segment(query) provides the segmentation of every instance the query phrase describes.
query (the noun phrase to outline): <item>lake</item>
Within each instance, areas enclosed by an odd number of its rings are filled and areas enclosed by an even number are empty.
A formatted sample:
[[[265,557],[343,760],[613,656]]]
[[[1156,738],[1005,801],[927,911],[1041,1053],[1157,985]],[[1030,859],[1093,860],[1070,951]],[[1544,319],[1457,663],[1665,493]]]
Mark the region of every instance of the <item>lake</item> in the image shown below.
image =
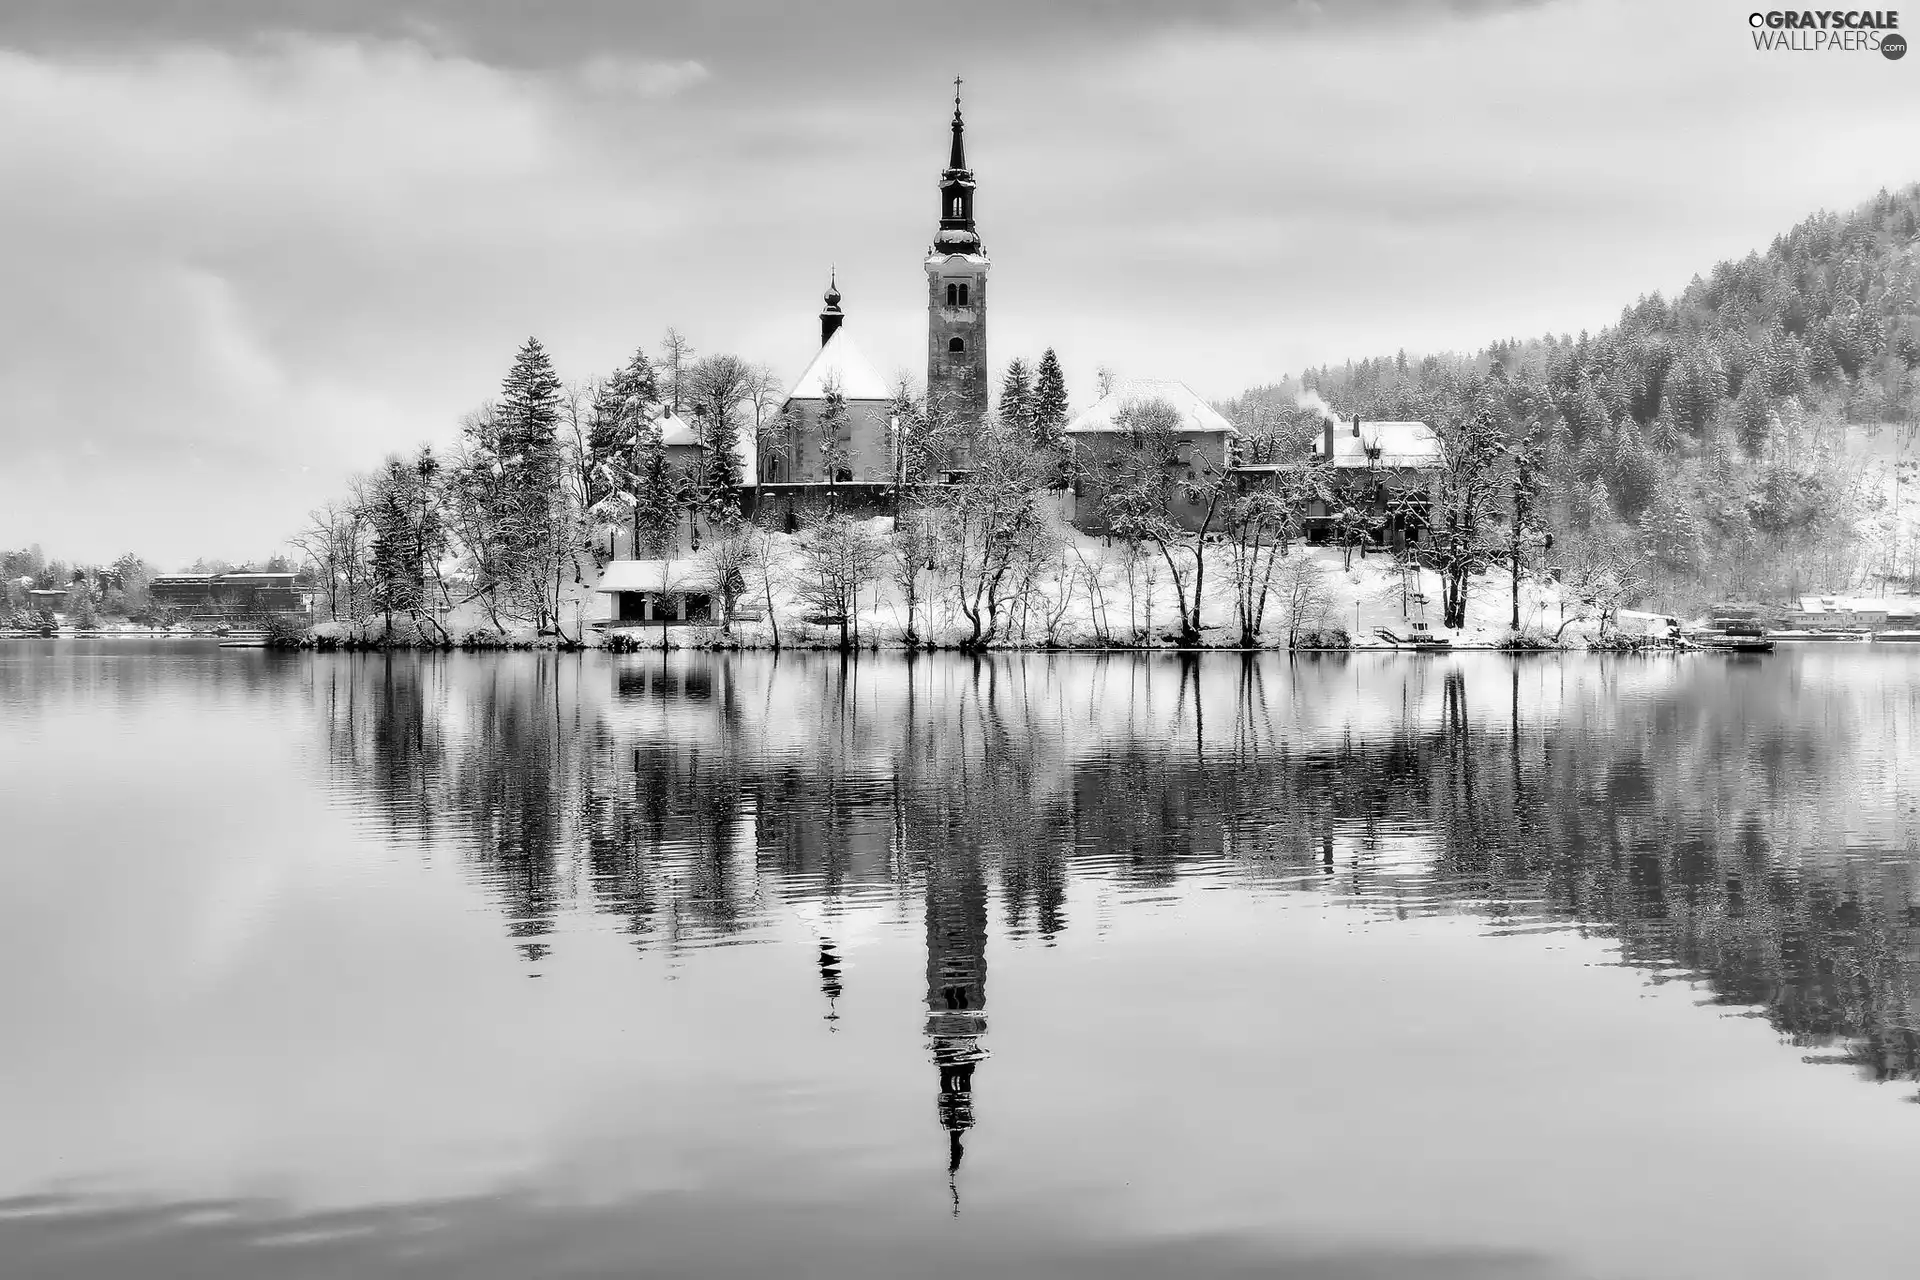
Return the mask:
[[[177,643],[34,641],[0,645],[0,1273],[15,1277],[738,1276],[1850,1277],[1907,1273],[1919,1172],[1920,648],[1834,646],[1761,658],[1412,655],[859,657],[827,655],[287,655]]]

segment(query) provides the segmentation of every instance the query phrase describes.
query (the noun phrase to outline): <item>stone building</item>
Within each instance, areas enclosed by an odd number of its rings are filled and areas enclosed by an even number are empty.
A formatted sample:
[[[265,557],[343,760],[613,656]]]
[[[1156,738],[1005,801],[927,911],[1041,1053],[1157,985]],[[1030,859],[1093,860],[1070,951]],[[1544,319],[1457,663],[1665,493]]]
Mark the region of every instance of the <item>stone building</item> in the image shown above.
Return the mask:
[[[1232,465],[1232,443],[1240,432],[1182,381],[1163,379],[1136,379],[1120,383],[1108,395],[1072,419],[1064,429],[1076,456],[1073,508],[1075,523],[1088,532],[1106,531],[1100,508],[1122,454],[1143,444],[1126,418],[1126,410],[1161,401],[1176,417],[1158,464],[1172,483],[1173,499],[1167,513],[1186,528],[1197,529],[1206,517],[1206,502],[1195,494],[1196,489],[1225,482]]]
[[[836,282],[829,286],[820,315],[821,346],[782,404],[788,433],[778,446],[762,452],[763,480],[767,485],[891,484],[895,477],[892,419],[893,391],[858,347],[847,329]],[[838,393],[838,422],[833,424],[832,396]]]
[[[968,428],[977,426],[989,411],[990,377],[987,353],[987,277],[990,265],[977,230],[975,218],[976,181],[965,157],[963,121],[957,79],[949,161],[940,181],[941,201],[939,225],[924,264],[929,282],[927,388],[929,401],[954,412]]]

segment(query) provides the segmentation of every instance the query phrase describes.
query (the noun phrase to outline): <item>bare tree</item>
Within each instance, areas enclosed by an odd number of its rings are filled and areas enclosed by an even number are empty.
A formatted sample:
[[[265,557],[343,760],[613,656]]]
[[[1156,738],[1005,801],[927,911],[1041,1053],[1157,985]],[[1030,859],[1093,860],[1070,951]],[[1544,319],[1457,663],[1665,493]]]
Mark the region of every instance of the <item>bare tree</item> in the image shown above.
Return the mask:
[[[1620,609],[1640,598],[1648,587],[1640,559],[1627,541],[1595,536],[1582,539],[1579,547],[1569,557],[1561,572],[1562,599],[1573,602],[1573,613],[1563,617],[1553,637],[1558,644],[1568,627],[1579,621],[1595,620],[1602,638],[1608,633]]]
[[[1114,418],[1123,435],[1094,464],[1101,492],[1099,507],[1104,522],[1114,533],[1137,546],[1152,542],[1164,561],[1175,590],[1179,619],[1179,643],[1190,646],[1198,643],[1202,633],[1202,612],[1207,564],[1207,535],[1229,493],[1225,468],[1194,458],[1191,466],[1183,461],[1179,411],[1163,400],[1150,399],[1123,405]],[[1189,531],[1172,515],[1176,502],[1201,512],[1197,530]]]
[[[841,649],[859,645],[858,614],[860,593],[876,580],[887,555],[887,546],[867,525],[839,515],[814,526],[797,542],[800,560],[799,595],[814,619],[829,620],[839,628]]]
[[[1297,647],[1301,632],[1316,632],[1324,628],[1331,601],[1326,568],[1317,558],[1304,552],[1285,561],[1279,571],[1278,589],[1290,648]]]
[[[758,545],[762,535],[751,525],[741,524],[726,530],[703,546],[699,557],[698,579],[721,603],[721,635],[729,635],[736,603],[747,590],[746,572],[758,564],[760,553]]]
[[[671,412],[678,415],[687,401],[684,396],[686,380],[696,354],[695,348],[689,340],[675,328],[669,327],[661,339],[662,369],[665,376],[665,391]]]
[[[917,647],[922,639],[918,623],[921,602],[927,575],[937,569],[940,546],[935,520],[922,508],[909,508],[897,517],[892,539],[893,578],[900,591],[906,614],[906,622],[903,638],[908,647]]]
[[[755,567],[763,595],[766,616],[771,630],[772,646],[777,651],[782,645],[773,591],[774,583],[785,573],[787,557],[781,542],[769,524],[774,518],[772,511],[763,507],[758,514],[760,522],[755,528],[754,550],[755,554]]]
[[[977,650],[998,638],[1018,567],[1031,552],[1042,518],[1038,501],[1045,479],[1041,463],[1024,440],[1006,427],[990,425],[982,429],[973,456],[973,466],[967,483],[947,486],[937,491],[940,526],[948,551],[958,606],[972,628],[963,645]]]

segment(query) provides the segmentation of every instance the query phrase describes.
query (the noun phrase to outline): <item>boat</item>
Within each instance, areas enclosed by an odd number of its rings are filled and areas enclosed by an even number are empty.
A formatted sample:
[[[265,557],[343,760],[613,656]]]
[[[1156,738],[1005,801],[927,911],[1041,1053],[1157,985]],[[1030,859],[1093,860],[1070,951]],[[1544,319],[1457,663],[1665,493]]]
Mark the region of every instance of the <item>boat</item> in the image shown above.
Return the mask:
[[[1764,653],[1773,651],[1774,643],[1765,627],[1753,618],[1721,616],[1712,618],[1707,626],[1691,628],[1685,635],[1686,639],[1701,648],[1723,652]]]

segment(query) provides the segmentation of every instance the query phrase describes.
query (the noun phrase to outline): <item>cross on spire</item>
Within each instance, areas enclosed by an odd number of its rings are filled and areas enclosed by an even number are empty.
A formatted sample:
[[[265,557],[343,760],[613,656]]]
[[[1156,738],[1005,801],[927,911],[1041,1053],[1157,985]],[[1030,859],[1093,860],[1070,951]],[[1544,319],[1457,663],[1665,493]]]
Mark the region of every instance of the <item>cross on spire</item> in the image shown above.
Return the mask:
[[[955,89],[955,103],[956,111],[959,110],[961,102],[961,86],[963,82],[961,77],[956,76],[954,81]]]

